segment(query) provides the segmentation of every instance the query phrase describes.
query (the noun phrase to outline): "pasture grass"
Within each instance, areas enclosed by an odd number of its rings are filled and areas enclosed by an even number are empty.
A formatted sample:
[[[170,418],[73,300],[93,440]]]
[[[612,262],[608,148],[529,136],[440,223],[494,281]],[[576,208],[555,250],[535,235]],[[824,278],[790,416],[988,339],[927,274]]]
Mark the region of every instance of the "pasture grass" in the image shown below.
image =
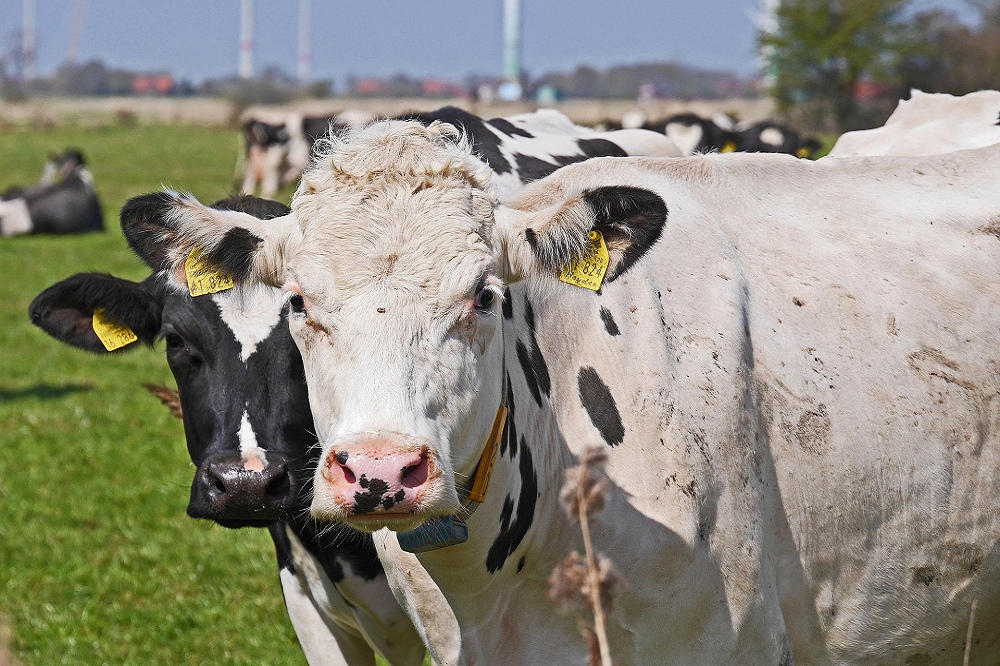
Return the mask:
[[[112,358],[88,353],[57,343],[27,321],[30,300],[45,287],[76,272],[100,270],[138,281],[149,272],[130,252],[118,228],[118,210],[127,198],[168,185],[212,202],[232,191],[237,134],[233,131],[160,126],[93,128],[0,133],[0,187],[37,181],[47,152],[79,146],[90,163],[106,212],[107,232],[70,237],[0,238],[0,623],[11,625],[11,650],[24,666],[125,664],[258,664],[303,666],[305,662],[285,613],[271,541],[265,530],[229,530],[184,516],[193,470],[186,451],[181,423],[139,386],[143,381],[175,386],[161,350],[136,349]]]

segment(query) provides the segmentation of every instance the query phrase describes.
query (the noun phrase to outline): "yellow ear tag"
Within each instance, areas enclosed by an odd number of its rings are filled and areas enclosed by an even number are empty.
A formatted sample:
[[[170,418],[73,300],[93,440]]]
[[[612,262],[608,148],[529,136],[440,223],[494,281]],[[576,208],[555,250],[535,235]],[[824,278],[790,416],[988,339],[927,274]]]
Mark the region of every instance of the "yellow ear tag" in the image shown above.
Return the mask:
[[[797,150],[796,155],[799,158],[809,158],[811,154],[811,150],[807,147],[803,147]]]
[[[560,280],[573,285],[596,291],[600,289],[602,283],[609,264],[609,254],[602,233],[593,229],[588,235],[588,246],[582,255],[565,266],[560,275]]]
[[[219,270],[215,264],[199,259],[201,252],[201,248],[195,248],[185,262],[185,273],[190,295],[194,297],[232,289],[234,285],[232,276]]]
[[[736,152],[736,146],[735,142],[731,141],[727,141],[723,146],[720,151],[722,153],[729,153]]]
[[[134,332],[126,326],[115,323],[108,320],[104,317],[104,309],[96,309],[93,314],[93,329],[102,343],[108,351],[113,351],[139,340]]]

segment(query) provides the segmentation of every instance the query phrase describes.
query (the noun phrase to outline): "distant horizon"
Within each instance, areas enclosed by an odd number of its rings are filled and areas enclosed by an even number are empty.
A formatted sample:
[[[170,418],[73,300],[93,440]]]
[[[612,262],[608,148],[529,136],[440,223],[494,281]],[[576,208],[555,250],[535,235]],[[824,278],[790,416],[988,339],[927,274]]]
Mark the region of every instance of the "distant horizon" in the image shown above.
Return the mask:
[[[751,19],[759,9],[755,0],[705,0],[681,5],[654,0],[573,0],[570,19],[566,3],[558,0],[523,0],[523,70],[535,78],[552,73],[570,73],[585,65],[599,70],[643,63],[671,63],[704,70],[732,73],[743,78],[756,78],[755,28]],[[371,0],[365,3],[312,3],[312,80],[330,80],[342,91],[348,78],[388,78],[400,73],[417,79],[436,78],[459,82],[473,76],[499,76],[502,71],[502,0],[472,3],[461,0],[424,0],[419,6],[405,0]],[[80,34],[79,64],[98,59],[110,67],[148,72],[169,71],[176,79],[194,82],[236,76],[240,0],[207,2],[134,0],[125,4],[111,0],[90,0]],[[255,74],[272,65],[293,76],[296,72],[298,3],[294,0],[257,0],[255,11]],[[50,76],[65,62],[74,22],[75,0],[36,0],[38,16],[36,74]],[[23,0],[0,0],[0,37],[5,55],[19,47]],[[914,11],[936,7],[955,11],[965,21],[975,16],[965,0],[918,0]]]

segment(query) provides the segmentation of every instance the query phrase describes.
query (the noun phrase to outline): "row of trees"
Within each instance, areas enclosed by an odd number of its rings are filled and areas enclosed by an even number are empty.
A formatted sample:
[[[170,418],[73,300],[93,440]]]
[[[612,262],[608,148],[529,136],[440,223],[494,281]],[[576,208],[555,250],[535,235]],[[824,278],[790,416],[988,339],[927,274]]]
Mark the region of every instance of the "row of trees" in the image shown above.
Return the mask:
[[[983,89],[1000,89],[1000,0],[968,0],[980,19],[974,27],[961,22],[954,13],[937,10],[913,13],[913,0],[783,0],[776,13],[774,26],[760,32],[760,45],[770,64],[766,76],[770,91],[785,114],[815,127],[839,131],[882,123],[898,98],[907,96],[909,88],[961,94]],[[865,82],[877,84],[875,99],[866,99],[861,91]]]

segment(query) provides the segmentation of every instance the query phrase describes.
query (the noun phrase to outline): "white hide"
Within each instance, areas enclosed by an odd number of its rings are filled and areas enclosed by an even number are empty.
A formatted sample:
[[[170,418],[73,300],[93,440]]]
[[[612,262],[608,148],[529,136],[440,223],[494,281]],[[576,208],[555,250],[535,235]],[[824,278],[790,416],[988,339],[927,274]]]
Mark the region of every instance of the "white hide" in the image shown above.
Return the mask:
[[[34,228],[26,202],[23,198],[16,198],[5,201],[0,201],[0,236],[12,236],[30,234]]]
[[[979,148],[1000,143],[1000,91],[980,91],[957,97],[941,93],[930,94],[912,89],[910,99],[901,101],[883,127],[849,132],[842,135],[828,155],[832,157],[896,155],[901,156],[915,156],[941,154],[958,150]]]

